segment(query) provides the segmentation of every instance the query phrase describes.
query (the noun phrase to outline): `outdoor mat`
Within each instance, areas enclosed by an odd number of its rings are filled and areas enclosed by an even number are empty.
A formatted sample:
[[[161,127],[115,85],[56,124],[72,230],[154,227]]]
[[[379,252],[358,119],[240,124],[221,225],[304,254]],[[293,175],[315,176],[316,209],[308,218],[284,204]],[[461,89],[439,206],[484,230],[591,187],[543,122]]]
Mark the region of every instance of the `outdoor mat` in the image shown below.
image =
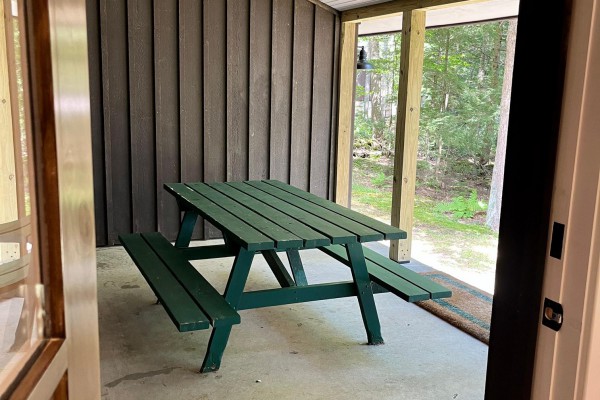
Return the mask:
[[[452,291],[452,297],[448,298],[430,300],[414,303],[419,306],[485,343],[489,345],[489,335],[493,296],[479,289],[469,285],[449,275],[438,271],[421,273],[432,280],[446,287]]]

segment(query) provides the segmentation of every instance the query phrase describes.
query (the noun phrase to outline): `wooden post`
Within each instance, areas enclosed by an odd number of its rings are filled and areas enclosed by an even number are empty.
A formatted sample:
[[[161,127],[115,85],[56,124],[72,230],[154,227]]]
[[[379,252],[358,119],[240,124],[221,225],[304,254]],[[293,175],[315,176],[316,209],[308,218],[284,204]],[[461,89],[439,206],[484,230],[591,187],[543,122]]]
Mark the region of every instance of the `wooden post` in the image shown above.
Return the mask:
[[[425,11],[418,10],[404,12],[403,17],[401,54],[395,150],[391,224],[407,232],[408,236],[404,241],[392,240],[390,248],[390,258],[400,262],[410,260],[411,254],[412,231],[416,173],[416,162],[418,146],[418,139],[424,46],[425,28]]]
[[[354,115],[354,103],[356,68],[356,52],[358,28],[358,24],[354,23],[343,23],[341,36],[340,57],[339,99],[337,149],[336,181],[335,200],[338,204],[348,207],[350,206],[351,182],[352,158],[353,125]]]
[[[13,47],[7,43],[7,38],[5,26],[5,21],[11,20],[10,9],[4,10],[4,3],[0,0],[0,224],[18,220],[17,184],[13,134],[13,126],[11,92],[10,87],[8,57],[8,49]],[[19,250],[19,244],[15,243],[9,244],[4,243],[0,245],[0,261],[9,261],[20,257]],[[5,16],[5,12],[9,12],[8,16]],[[6,29],[13,29],[10,26]]]

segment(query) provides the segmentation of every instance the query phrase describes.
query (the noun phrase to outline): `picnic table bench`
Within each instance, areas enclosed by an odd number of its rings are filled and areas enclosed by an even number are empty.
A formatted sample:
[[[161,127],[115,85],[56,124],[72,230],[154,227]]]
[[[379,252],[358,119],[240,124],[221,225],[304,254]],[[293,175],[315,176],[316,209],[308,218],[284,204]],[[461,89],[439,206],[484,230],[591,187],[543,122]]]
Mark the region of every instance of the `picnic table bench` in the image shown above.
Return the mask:
[[[174,246],[157,232],[120,235],[120,240],[180,332],[212,328],[207,351],[200,372],[217,371],[233,325],[241,323],[240,310],[352,296],[357,297],[369,344],[383,344],[373,293],[389,291],[410,302],[447,297],[451,296],[450,290],[363,246],[365,242],[406,238],[406,232],[279,181],[267,180],[223,183],[180,183],[164,184],[165,189],[175,197],[180,208],[184,213],[179,233]],[[352,281],[315,284],[308,283],[299,253],[303,249],[317,249],[351,268]],[[235,257],[224,293],[220,294],[189,261],[213,258]],[[255,253],[262,254],[281,287],[265,290],[243,291]],[[194,227],[199,215],[223,232],[225,244],[195,247],[189,247]],[[279,257],[278,252],[286,252],[290,267],[289,273]]]

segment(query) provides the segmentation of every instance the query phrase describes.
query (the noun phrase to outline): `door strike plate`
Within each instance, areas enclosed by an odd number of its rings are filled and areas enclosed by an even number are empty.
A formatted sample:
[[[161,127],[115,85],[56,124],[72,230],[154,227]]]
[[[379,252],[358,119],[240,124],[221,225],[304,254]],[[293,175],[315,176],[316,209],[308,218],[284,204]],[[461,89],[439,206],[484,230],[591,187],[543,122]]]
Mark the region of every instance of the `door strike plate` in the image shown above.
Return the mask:
[[[542,324],[546,326],[555,331],[559,331],[562,325],[563,321],[563,308],[561,304],[553,301],[549,299],[545,298],[543,307],[543,311]]]

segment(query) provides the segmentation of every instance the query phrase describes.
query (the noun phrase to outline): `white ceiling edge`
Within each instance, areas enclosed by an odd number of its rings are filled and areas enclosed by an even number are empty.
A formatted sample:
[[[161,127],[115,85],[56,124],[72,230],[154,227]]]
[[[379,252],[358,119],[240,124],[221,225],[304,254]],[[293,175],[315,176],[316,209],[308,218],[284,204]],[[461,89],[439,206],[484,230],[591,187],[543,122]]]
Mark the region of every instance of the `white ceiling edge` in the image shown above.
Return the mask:
[[[519,0],[488,0],[488,1],[448,7],[432,10],[426,12],[426,26],[431,27],[463,24],[476,22],[510,18],[518,16]],[[359,35],[367,35],[390,32],[400,31],[402,24],[402,15],[391,17],[365,21],[359,24]]]
[[[392,0],[321,0],[321,2],[326,4],[339,11],[343,11],[356,8],[362,7],[369,6],[386,2],[390,1]]]

